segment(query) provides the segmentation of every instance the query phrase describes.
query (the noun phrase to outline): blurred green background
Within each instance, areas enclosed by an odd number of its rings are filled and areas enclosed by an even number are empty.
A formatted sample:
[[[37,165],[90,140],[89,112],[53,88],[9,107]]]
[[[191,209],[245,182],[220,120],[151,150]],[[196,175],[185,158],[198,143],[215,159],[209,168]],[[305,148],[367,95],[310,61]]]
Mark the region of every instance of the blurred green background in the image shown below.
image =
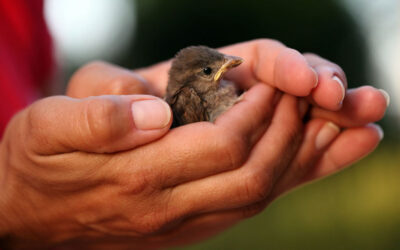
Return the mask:
[[[182,0],[136,0],[132,5],[136,14],[136,29],[129,46],[122,55],[110,61],[131,68],[143,67],[172,57],[180,49],[186,46],[201,44],[216,47],[261,37],[276,39],[302,52],[314,52],[342,66],[347,75],[350,88],[371,83],[371,79],[378,80],[375,86],[381,88],[385,87],[371,71],[371,62],[363,34],[355,17],[349,14],[342,1],[324,0],[248,0],[244,1],[220,0],[186,1]],[[335,175],[296,190],[276,201],[261,214],[207,241],[183,249],[400,249],[400,153],[398,113],[393,112],[380,122],[385,131],[385,138],[377,150],[362,161]],[[72,65],[70,70],[80,66]]]

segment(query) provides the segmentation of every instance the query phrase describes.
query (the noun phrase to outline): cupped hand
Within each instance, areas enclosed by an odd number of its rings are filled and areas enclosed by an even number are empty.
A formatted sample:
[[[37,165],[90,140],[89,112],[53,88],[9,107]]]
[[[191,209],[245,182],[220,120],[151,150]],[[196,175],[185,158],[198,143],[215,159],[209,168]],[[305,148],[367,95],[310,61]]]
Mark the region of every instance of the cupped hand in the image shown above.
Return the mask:
[[[11,246],[33,248],[43,248],[59,244],[85,248],[94,244],[120,244],[138,248],[164,246],[196,241],[221,230],[228,224],[212,217],[238,219],[258,211],[258,203],[268,197],[278,179],[295,156],[302,136],[302,114],[298,109],[298,99],[289,95],[280,96],[274,88],[259,84],[248,90],[242,100],[213,124],[206,122],[188,125],[167,132],[171,123],[171,112],[163,101],[153,96],[143,95],[106,95],[77,98],[61,96],[50,97],[36,102],[14,117],[7,129],[1,143],[1,182],[3,193],[0,202],[1,221],[0,232],[5,242]],[[207,226],[215,226],[214,230],[207,230]],[[178,237],[183,231],[186,237]]]
[[[166,81],[167,63],[140,70],[136,74],[113,66],[96,80],[93,69],[111,66],[103,63],[92,64],[76,75],[68,92],[72,96],[80,99],[53,97],[37,102],[14,118],[8,128],[1,145],[1,172],[4,194],[1,199],[0,209],[3,214],[1,232],[10,244],[20,244],[31,247],[62,243],[77,247],[118,245],[122,249],[134,246],[139,248],[165,246],[188,243],[208,237],[245,218],[259,212],[276,197],[299,184],[325,176],[359,159],[371,151],[381,139],[378,127],[368,124],[382,117],[386,107],[386,101],[381,91],[368,87],[349,91],[342,105],[340,98],[333,98],[334,105],[324,108],[324,104],[318,104],[318,98],[308,95],[310,100],[319,106],[312,108],[311,119],[305,126],[303,135],[301,119],[308,105],[291,96],[278,94],[275,89],[258,83],[265,83],[290,93],[305,96],[297,88],[310,86],[313,80],[303,62],[294,50],[284,52],[281,60],[272,61],[281,68],[270,81],[262,80],[255,69],[263,63],[246,52],[248,61],[258,65],[230,74],[230,78],[250,88],[243,100],[218,119],[215,124],[197,123],[175,129],[166,134],[170,123],[170,112],[160,100],[150,96],[100,96],[106,94],[129,94],[148,93],[162,95],[162,86]],[[247,47],[266,45],[269,41],[262,40],[241,45]],[[291,75],[281,76],[289,69],[307,72]],[[365,109],[365,104],[375,102],[373,109]],[[267,60],[261,68],[268,67],[272,62]],[[323,77],[318,77],[318,84],[324,85]],[[153,110],[158,110],[159,114],[148,116]],[[344,106],[337,112],[337,103]],[[341,132],[338,126],[349,128]],[[284,66],[291,63],[297,67]]]
[[[382,132],[379,127],[371,123],[381,119],[386,109],[388,101],[384,92],[367,86],[347,91],[343,100],[343,90],[347,87],[346,78],[340,67],[315,55],[307,54],[303,57],[297,52],[287,48],[275,41],[265,40],[258,40],[223,48],[224,52],[240,56],[246,59],[247,65],[240,70],[233,71],[228,77],[246,88],[262,83],[267,84],[296,95],[305,96],[312,104],[310,119],[305,125],[303,138],[300,147],[288,165],[279,171],[273,183],[267,183],[272,188],[263,188],[260,184],[254,191],[259,193],[259,198],[235,208],[223,211],[205,212],[199,215],[186,218],[184,222],[161,234],[148,238],[152,244],[167,245],[181,244],[195,241],[212,235],[228,227],[244,218],[259,212],[271,201],[285,192],[303,183],[321,178],[337,171],[367,155],[377,146],[382,137]],[[84,67],[73,79],[75,84],[70,85],[74,93],[82,92],[78,88],[85,88],[86,93],[90,93],[106,87],[105,93],[110,90],[110,86],[114,86],[118,94],[151,93],[162,95],[166,84],[169,62],[161,63],[152,67],[138,70],[134,73],[105,63],[97,62]],[[292,110],[302,118],[308,107],[305,101],[300,101],[296,110]],[[103,72],[107,72],[108,77],[104,77],[102,81],[91,81],[87,79],[96,79],[99,68]],[[319,76],[317,87],[313,84],[315,73]],[[147,86],[134,89],[140,92],[132,91],[132,85]],[[258,181],[253,180],[253,185],[257,185]],[[119,70],[124,76],[121,80]],[[153,242],[156,238],[157,244]]]
[[[385,96],[382,92],[371,87],[364,87],[348,91],[339,111],[333,111],[338,107],[333,107],[331,111],[317,106],[312,108],[310,121],[306,124],[301,145],[287,167],[283,167],[277,174],[273,184],[265,182],[253,190],[259,194],[259,198],[235,208],[224,211],[205,212],[199,215],[186,218],[184,223],[180,223],[172,229],[149,238],[147,244],[164,245],[182,244],[198,240],[216,233],[249,216],[261,211],[270,202],[283,193],[305,182],[317,179],[333,173],[358,160],[373,150],[379,142],[382,136],[380,128],[370,123],[378,120],[383,116],[387,103]],[[105,94],[113,85],[117,91],[117,94],[133,94],[132,85],[137,84],[148,87],[135,89],[156,89],[153,93],[162,93],[162,89],[157,89],[161,83],[166,80],[165,76],[168,69],[168,63],[162,63],[151,68],[139,70],[144,78],[139,77],[135,73],[104,63],[96,62],[85,67],[73,77],[74,83],[70,88],[76,93],[82,92],[78,89],[83,87],[88,94],[106,87]],[[315,68],[332,67],[331,72],[342,72],[338,66],[315,56],[309,56],[310,60],[315,59]],[[295,113],[303,117],[307,105],[304,101],[300,101],[298,109],[291,109]],[[96,69],[107,73],[108,77],[104,77],[102,81],[91,81],[87,79],[96,79]],[[326,78],[328,70],[320,72],[322,79]],[[235,72],[236,80],[244,77],[240,74]],[[246,75],[253,75],[254,72],[241,72]],[[257,186],[257,181],[252,179],[253,186]],[[132,240],[128,237],[122,245]],[[300,80],[296,86],[303,86]],[[250,78],[250,87],[257,82],[252,83]],[[349,128],[342,132],[340,128]],[[271,188],[265,188],[265,185],[271,185]],[[124,77],[119,77],[119,70]],[[331,83],[321,80],[326,85]],[[210,183],[211,190],[215,184]],[[250,46],[244,43],[243,47]],[[275,94],[275,99],[280,95]],[[268,41],[261,41],[262,44]],[[279,86],[279,82],[274,85]]]

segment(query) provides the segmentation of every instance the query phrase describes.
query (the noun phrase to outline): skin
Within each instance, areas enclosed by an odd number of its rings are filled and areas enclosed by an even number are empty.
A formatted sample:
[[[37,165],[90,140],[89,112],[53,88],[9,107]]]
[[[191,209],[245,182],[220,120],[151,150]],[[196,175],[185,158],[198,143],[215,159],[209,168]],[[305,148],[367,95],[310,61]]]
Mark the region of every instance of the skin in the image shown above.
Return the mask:
[[[76,249],[105,248],[121,249],[165,247],[192,243],[210,237],[244,219],[259,213],[274,199],[291,189],[308,181],[324,177],[341,169],[371,152],[380,141],[379,129],[369,123],[379,120],[385,112],[387,102],[381,92],[371,87],[349,90],[344,102],[340,105],[341,92],[328,93],[332,84],[328,76],[333,71],[345,82],[345,77],[339,67],[319,57],[303,55],[272,40],[257,40],[222,48],[223,53],[240,56],[246,62],[226,76],[248,89],[242,100],[212,123],[204,122],[191,124],[168,131],[171,121],[162,129],[140,130],[132,126],[131,104],[139,100],[155,100],[155,96],[137,95],[147,93],[161,96],[166,86],[169,61],[133,72],[100,62],[94,62],[80,69],[71,80],[67,93],[69,97],[58,96],[41,99],[15,116],[8,126],[0,146],[0,175],[3,194],[0,198],[0,232],[8,245],[15,248],[44,248],[53,244],[59,244]],[[322,147],[317,147],[316,138],[328,121],[333,121],[343,129]],[[305,100],[292,95],[301,95],[312,101],[311,118],[305,125],[302,120],[308,105]],[[317,78],[310,66],[318,73],[318,87],[313,89]]]

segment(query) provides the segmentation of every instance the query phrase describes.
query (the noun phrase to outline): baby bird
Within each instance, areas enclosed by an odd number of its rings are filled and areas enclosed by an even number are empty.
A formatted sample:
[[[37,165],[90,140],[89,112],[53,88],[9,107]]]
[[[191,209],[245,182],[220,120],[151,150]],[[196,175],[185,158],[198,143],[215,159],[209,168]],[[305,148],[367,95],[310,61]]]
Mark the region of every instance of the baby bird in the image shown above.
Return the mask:
[[[219,115],[231,107],[238,99],[237,90],[234,84],[222,79],[225,73],[230,69],[240,65],[243,61],[240,57],[225,55],[213,49],[203,46],[190,46],[179,51],[173,60],[171,68],[169,72],[169,79],[165,98],[167,102],[171,107],[173,112],[173,123],[172,127],[175,127],[195,122],[204,121],[209,121],[213,122]]]

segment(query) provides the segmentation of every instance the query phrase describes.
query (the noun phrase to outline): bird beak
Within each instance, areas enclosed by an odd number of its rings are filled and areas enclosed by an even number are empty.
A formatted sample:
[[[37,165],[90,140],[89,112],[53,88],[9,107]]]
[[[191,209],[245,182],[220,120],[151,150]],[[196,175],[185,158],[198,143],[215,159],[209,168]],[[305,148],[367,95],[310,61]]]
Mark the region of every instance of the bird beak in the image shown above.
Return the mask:
[[[226,72],[230,69],[236,67],[242,63],[243,61],[243,59],[239,57],[225,55],[225,62],[222,66],[217,72],[214,77],[214,81],[216,82],[220,80],[224,74]]]

